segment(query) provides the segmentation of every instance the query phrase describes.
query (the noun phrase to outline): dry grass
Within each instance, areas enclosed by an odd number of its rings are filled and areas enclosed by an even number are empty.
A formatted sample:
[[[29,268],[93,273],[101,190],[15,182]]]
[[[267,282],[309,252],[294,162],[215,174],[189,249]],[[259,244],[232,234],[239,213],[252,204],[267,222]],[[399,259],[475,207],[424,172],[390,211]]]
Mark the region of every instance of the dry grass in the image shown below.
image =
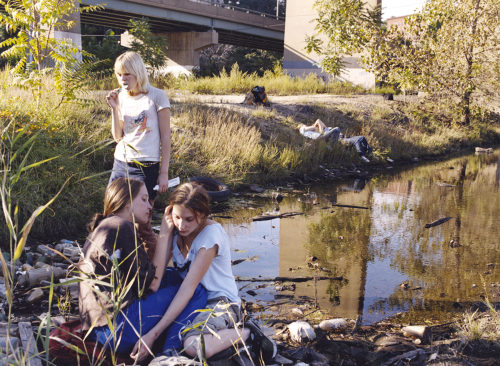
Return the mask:
[[[325,81],[320,77],[315,74],[309,74],[305,78],[293,77],[284,73],[282,69],[278,68],[272,71],[268,71],[261,77],[256,74],[242,73],[236,63],[229,72],[222,72],[218,77],[206,77],[202,78],[188,77],[184,77],[174,78],[170,76],[159,77],[152,81],[152,84],[171,89],[180,89],[199,94],[220,94],[247,93],[256,85],[264,85],[267,93],[274,95],[292,95],[326,93],[344,95],[360,94],[367,91],[361,87],[350,84],[352,83],[336,81]]]
[[[272,109],[236,107],[225,104],[215,107],[204,104],[188,96],[180,103],[172,103],[172,157],[170,175],[184,179],[196,175],[214,176],[229,184],[257,182],[261,183],[286,181],[292,176],[313,175],[319,172],[319,165],[334,168],[361,163],[355,151],[342,145],[304,139],[295,128],[298,122],[309,124],[319,117],[329,126],[339,126],[347,136],[365,135],[374,149],[374,157],[369,159],[375,163],[384,163],[384,158],[407,160],[419,156],[440,154],[471,146],[484,146],[499,141],[498,123],[479,122],[472,127],[465,128],[453,123],[453,117],[442,105],[431,108],[424,104],[401,103],[373,102],[373,96],[367,104],[353,97],[353,102],[318,104],[305,103],[312,108],[310,114],[299,112],[296,104],[273,105]],[[37,108],[28,91],[9,87],[9,74],[0,73],[1,92],[0,115],[4,122],[14,119],[21,125],[30,124],[34,130],[42,130],[33,155],[43,159],[58,155],[58,160],[20,179],[13,197],[22,197],[25,210],[20,216],[32,211],[49,196],[54,194],[67,177],[73,175],[74,179],[53,207],[53,211],[43,215],[34,229],[35,233],[60,237],[81,231],[101,200],[113,159],[114,144],[104,145],[111,137],[109,131],[110,114],[102,90],[88,95],[91,102],[86,104],[63,104],[57,108],[59,100],[52,91],[51,84],[47,82],[41,104]],[[81,184],[78,180],[95,174],[102,174]],[[247,77],[234,72],[226,77],[237,79]],[[75,153],[87,148],[86,154],[73,157]],[[71,218],[67,223],[59,220],[60,215]],[[75,213],[73,209],[76,200],[81,208]]]
[[[183,103],[174,107],[176,117],[174,121],[176,128],[173,129],[172,148],[179,160],[173,167],[181,175],[207,174],[222,177],[229,183],[235,183],[260,179],[270,180],[288,176],[292,169],[300,168],[304,158],[307,154],[306,150],[298,150],[292,146],[286,144],[278,146],[273,141],[264,139],[256,124],[251,123],[247,117],[225,108],[218,108]]]
[[[463,341],[466,343],[477,341],[494,341],[498,342],[500,339],[500,311],[496,310],[487,300],[486,303],[489,309],[488,313],[466,312],[463,316],[463,320],[458,324],[459,334]]]

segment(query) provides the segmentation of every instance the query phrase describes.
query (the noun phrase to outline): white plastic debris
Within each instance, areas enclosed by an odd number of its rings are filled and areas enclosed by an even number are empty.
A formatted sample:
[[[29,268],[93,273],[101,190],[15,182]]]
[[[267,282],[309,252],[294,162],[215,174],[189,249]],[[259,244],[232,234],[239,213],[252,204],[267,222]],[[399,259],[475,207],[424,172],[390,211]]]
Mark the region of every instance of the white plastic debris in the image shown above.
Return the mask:
[[[328,331],[336,329],[345,327],[347,326],[347,322],[345,319],[341,318],[336,318],[332,319],[324,320],[319,324],[319,328],[325,331]]]
[[[307,341],[307,340],[311,341],[315,339],[316,335],[314,330],[310,324],[304,321],[297,321],[288,325],[289,332],[292,340],[299,343],[303,341],[303,340]]]

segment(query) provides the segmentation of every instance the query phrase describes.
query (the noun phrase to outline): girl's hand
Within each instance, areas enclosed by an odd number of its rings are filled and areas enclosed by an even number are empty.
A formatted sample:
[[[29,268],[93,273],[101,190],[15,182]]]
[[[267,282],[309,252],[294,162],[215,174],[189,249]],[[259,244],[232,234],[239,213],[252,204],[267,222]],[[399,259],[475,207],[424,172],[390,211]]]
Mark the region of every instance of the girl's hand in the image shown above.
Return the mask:
[[[168,187],[168,172],[160,172],[158,179],[159,190],[158,191],[159,193],[163,193],[167,191]]]
[[[131,358],[138,362],[144,359],[150,354],[152,354],[151,350],[154,342],[155,338],[151,332],[148,332],[147,334],[139,338],[132,351],[130,355]]]
[[[118,106],[118,95],[120,91],[119,87],[118,89],[115,89],[109,93],[106,97],[106,100],[109,106],[114,109]]]
[[[171,232],[173,231],[175,227],[172,216],[172,211],[173,207],[170,205],[166,207],[164,214],[163,221],[165,224],[165,225],[169,232]]]

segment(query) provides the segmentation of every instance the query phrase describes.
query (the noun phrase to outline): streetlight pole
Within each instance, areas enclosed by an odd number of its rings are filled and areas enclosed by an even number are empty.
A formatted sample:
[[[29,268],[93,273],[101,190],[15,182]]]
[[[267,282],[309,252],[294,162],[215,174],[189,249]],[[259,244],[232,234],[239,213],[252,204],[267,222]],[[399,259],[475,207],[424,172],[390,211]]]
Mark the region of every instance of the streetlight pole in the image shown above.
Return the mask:
[[[279,0],[276,0],[276,19],[280,18],[279,17]]]

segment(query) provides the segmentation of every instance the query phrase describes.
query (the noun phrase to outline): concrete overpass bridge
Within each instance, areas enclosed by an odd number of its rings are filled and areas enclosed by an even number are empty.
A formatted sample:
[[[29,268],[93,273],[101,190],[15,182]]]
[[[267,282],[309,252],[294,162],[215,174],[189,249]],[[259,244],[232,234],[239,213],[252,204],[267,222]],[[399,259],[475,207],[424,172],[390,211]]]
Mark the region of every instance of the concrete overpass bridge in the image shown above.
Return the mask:
[[[143,16],[149,18],[151,29],[156,34],[164,34],[169,45],[167,52],[169,59],[169,67],[189,69],[199,64],[199,54],[204,48],[219,44],[226,44],[283,52],[285,21],[272,16],[224,6],[216,0],[82,0],[85,5],[97,5],[105,3],[104,9],[94,12],[80,14],[80,22],[90,24],[104,26],[126,30],[129,19]],[[126,32],[122,37],[122,43],[126,46],[128,41]]]

